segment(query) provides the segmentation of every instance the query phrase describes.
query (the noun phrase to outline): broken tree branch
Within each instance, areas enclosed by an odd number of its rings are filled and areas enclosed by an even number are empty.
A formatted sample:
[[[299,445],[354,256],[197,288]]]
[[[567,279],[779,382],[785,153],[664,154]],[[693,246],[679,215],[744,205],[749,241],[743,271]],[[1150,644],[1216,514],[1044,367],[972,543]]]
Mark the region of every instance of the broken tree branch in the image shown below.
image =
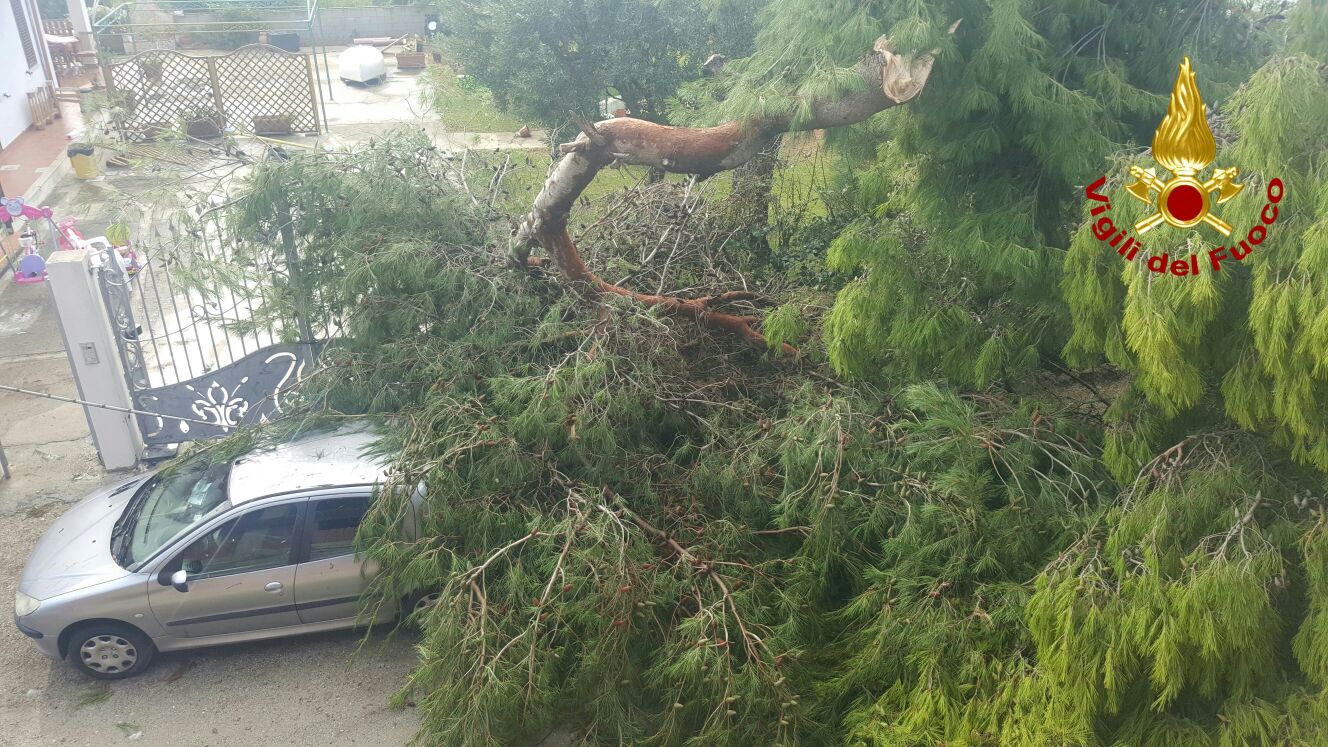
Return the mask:
[[[632,118],[617,118],[594,124],[578,118],[581,133],[575,141],[561,145],[559,151],[564,154],[535,200],[533,209],[525,218],[510,254],[513,264],[522,267],[542,265],[541,259],[530,257],[533,246],[543,247],[565,276],[586,296],[618,295],[737,335],[756,347],[766,348],[766,338],[753,327],[755,318],[717,311],[713,307],[735,298],[730,293],[698,299],[637,292],[603,280],[587,267],[567,229],[572,207],[601,169],[615,161],[704,177],[740,166],[758,154],[770,137],[782,132],[840,127],[861,122],[883,110],[910,101],[924,89],[934,62],[934,52],[912,57],[892,53],[888,39],[882,36],[853,69],[866,83],[860,90],[811,102],[811,116],[799,122],[788,116],[728,123],[708,128],[674,127]],[[785,344],[785,352],[796,354],[794,349]]]

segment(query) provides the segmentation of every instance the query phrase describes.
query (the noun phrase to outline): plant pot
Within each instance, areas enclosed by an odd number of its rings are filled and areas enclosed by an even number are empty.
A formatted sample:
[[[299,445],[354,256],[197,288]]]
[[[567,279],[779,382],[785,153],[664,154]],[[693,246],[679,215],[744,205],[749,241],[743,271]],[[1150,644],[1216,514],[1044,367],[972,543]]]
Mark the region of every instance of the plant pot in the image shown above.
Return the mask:
[[[156,85],[161,82],[163,75],[163,67],[160,63],[150,64],[140,64],[140,70],[143,77],[146,82],[152,85]]]
[[[97,37],[97,45],[101,51],[113,54],[125,54],[125,47],[123,35],[119,34],[103,34]]]
[[[270,116],[256,115],[252,118],[254,135],[287,135],[293,132],[290,116]]]
[[[396,55],[396,67],[400,70],[416,70],[425,68],[427,59],[426,54],[422,52],[401,52]]]
[[[272,32],[267,35],[268,41],[265,43],[288,52],[299,53],[299,35],[295,32]]]
[[[189,137],[199,139],[210,139],[220,137],[221,133],[220,127],[216,121],[211,119],[199,119],[190,121],[186,123],[186,133]]]

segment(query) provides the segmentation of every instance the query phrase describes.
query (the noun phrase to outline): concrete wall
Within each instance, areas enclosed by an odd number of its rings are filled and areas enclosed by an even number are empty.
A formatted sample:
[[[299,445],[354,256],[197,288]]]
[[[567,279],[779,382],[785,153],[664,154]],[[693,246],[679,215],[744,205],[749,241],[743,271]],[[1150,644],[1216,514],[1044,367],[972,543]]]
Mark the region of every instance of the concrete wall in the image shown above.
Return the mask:
[[[17,136],[27,129],[31,122],[26,95],[28,91],[36,89],[46,81],[40,62],[29,70],[19,38],[17,24],[9,0],[0,0],[0,147],[10,144]],[[40,43],[41,37],[39,28],[32,33],[33,42]],[[28,19],[20,19],[26,23]]]
[[[292,31],[299,34],[302,47],[320,43],[336,46],[349,46],[354,37],[397,37],[407,34],[424,34],[428,9],[420,6],[384,6],[380,7],[352,7],[348,8],[320,7],[319,21],[314,24],[312,40],[304,25],[305,14],[301,12],[273,11],[264,14],[270,31]],[[173,20],[182,29],[189,29],[192,24],[227,20],[214,13],[189,13],[175,16]],[[211,46],[208,41],[212,34],[195,34],[189,46],[202,48]],[[135,21],[141,20],[136,14]]]
[[[332,7],[320,9],[320,15],[323,32],[319,41],[331,45],[349,45],[353,37],[396,37],[408,34],[424,35],[427,7],[413,6],[398,6],[338,8]]]

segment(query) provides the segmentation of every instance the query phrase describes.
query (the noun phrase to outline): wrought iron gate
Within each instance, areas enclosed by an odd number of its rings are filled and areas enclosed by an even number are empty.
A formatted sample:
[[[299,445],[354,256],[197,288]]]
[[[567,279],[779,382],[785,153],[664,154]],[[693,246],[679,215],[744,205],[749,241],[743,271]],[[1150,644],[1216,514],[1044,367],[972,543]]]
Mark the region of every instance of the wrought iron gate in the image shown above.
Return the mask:
[[[318,342],[281,342],[273,327],[261,328],[252,323],[253,312],[265,302],[260,289],[255,293],[236,293],[218,289],[201,292],[172,276],[180,245],[173,243],[139,249],[138,267],[107,250],[103,254],[98,280],[116,339],[133,407],[153,415],[136,415],[146,446],[160,446],[227,435],[239,425],[263,422],[282,411],[285,399],[310,369],[321,347]],[[226,247],[204,242],[201,248],[191,246],[187,251],[203,251],[207,262],[227,262]]]

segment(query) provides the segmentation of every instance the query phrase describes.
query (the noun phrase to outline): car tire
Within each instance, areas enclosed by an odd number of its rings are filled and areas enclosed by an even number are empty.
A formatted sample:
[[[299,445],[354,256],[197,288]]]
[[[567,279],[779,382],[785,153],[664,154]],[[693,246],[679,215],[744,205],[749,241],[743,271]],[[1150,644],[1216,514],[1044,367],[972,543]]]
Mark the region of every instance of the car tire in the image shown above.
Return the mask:
[[[82,625],[71,634],[67,651],[67,659],[73,667],[86,675],[97,679],[110,680],[122,679],[138,675],[147,669],[156,652],[156,648],[150,638],[131,626],[119,623],[108,622]]]
[[[418,628],[423,617],[427,612],[428,608],[437,605],[441,598],[441,592],[433,592],[414,595],[404,600],[401,616],[402,620],[409,623]]]

